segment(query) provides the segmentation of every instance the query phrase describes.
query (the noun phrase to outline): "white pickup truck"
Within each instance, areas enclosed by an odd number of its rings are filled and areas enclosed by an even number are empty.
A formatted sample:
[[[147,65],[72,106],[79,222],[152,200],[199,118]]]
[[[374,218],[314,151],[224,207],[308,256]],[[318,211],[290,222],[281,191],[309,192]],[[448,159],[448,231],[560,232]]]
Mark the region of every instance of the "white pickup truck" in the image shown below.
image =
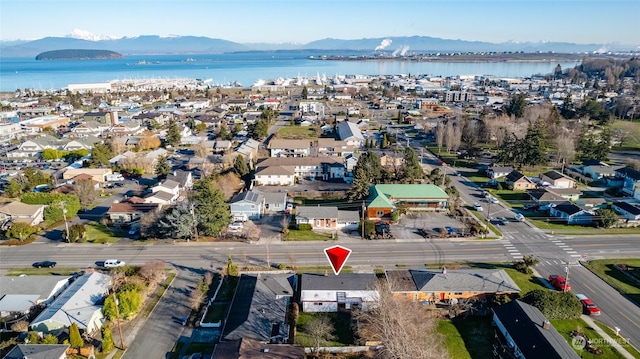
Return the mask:
[[[124,179],[124,177],[119,173],[115,173],[111,174],[107,174],[106,176],[106,180],[110,182],[115,181],[123,181]]]

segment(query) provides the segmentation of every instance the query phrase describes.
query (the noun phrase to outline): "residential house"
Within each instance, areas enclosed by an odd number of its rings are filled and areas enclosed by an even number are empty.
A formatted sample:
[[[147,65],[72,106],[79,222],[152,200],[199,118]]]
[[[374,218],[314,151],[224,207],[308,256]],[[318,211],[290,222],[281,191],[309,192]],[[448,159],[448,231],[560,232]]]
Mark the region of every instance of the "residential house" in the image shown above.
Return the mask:
[[[123,202],[113,202],[107,212],[108,218],[115,224],[129,224],[140,220],[143,215],[149,213],[156,212],[160,209],[160,205],[157,203],[145,203],[143,199],[138,199],[138,201],[130,199],[129,201]]]
[[[12,222],[17,223],[17,222],[24,223],[34,226],[44,222],[44,213],[45,205],[33,204],[28,204],[16,201],[11,202],[0,205],[0,223]]]
[[[515,170],[511,171],[505,178],[505,184],[510,188],[517,191],[520,191],[537,188],[537,184],[527,177],[521,173]]]
[[[574,203],[581,207],[587,209],[587,208],[598,209],[603,209],[608,207],[608,203],[606,199],[604,198],[578,198]]]
[[[258,156],[258,151],[260,142],[252,139],[247,139],[239,146],[235,150],[236,154],[241,154],[249,165],[250,169]]]
[[[328,230],[337,228],[338,208],[334,206],[298,206],[296,209],[296,214],[295,218],[297,227],[301,224],[309,224],[312,229],[326,229]]]
[[[393,154],[395,153],[384,152],[380,157],[380,162],[383,167],[398,168],[402,167],[404,164],[404,155],[399,153]]]
[[[86,120],[83,122],[70,125],[69,132],[79,137],[90,136],[98,136],[108,131],[112,126],[109,122],[100,122],[92,120]]]
[[[231,141],[225,140],[216,140],[214,144],[213,145],[213,150],[212,148],[213,153],[222,154],[228,153],[231,149]]]
[[[286,319],[288,306],[294,293],[292,285],[294,278],[294,274],[242,274],[236,287],[231,306],[222,330],[222,339],[227,340],[236,340],[247,338],[266,343],[284,343],[288,340],[289,328]]]
[[[623,182],[622,191],[626,194],[640,200],[640,171],[634,169],[631,167],[627,166],[616,170],[616,176],[622,178]]]
[[[306,273],[301,275],[300,282],[300,298],[303,312],[337,312],[345,309],[349,310],[357,308],[364,310],[369,310],[378,300],[379,294],[376,288],[377,277],[372,273],[342,273],[338,276],[333,275],[311,274]]]
[[[64,359],[68,358],[66,353],[70,346],[69,344],[18,344],[10,350],[2,359]]]
[[[550,208],[550,215],[557,218],[564,220],[569,224],[588,224],[592,223],[593,218],[590,212],[572,203],[566,202],[567,203],[559,204]]]
[[[552,188],[567,189],[571,189],[576,187],[576,183],[574,179],[556,171],[549,171],[541,174],[539,176],[542,186],[547,186]]]
[[[170,204],[174,203],[178,198],[180,194],[180,185],[178,182],[171,180],[164,180],[163,182],[151,188],[151,194],[145,197],[145,202],[147,203]]]
[[[302,115],[309,114],[314,114],[322,117],[324,114],[325,107],[324,103],[319,102],[315,102],[301,101],[298,106],[298,110],[300,111]]]
[[[633,221],[640,221],[640,207],[626,202],[619,201],[612,204],[612,209],[617,213],[624,217],[628,220]]]
[[[500,294],[506,294],[510,295],[519,293],[521,289],[517,285],[503,269],[464,269],[450,270],[444,267],[440,270],[429,270],[425,269],[415,270],[392,270],[385,272],[394,295],[405,297],[414,301],[430,303],[440,302],[455,303],[460,300],[479,299],[484,299]]]
[[[500,178],[505,177],[510,173],[514,171],[514,168],[509,166],[491,166],[486,169],[487,176],[492,179],[496,179]]]
[[[85,174],[90,175],[92,180],[97,182],[102,183],[106,182],[106,176],[112,174],[112,170],[109,168],[68,168],[63,172],[62,177],[65,180],[70,180],[75,177],[81,174]]]
[[[514,357],[519,359],[532,358],[561,359],[578,359],[579,357],[569,345],[563,336],[557,331],[537,308],[518,300],[514,300],[508,303],[492,308],[493,316],[493,322],[499,334],[498,338],[502,345],[500,351],[510,353],[503,356],[507,357]]]
[[[191,172],[182,170],[179,169],[168,174],[166,180],[176,181],[179,185],[179,190],[188,190],[192,189],[193,185],[193,176]]]
[[[286,208],[287,200],[287,194],[282,192],[266,192],[262,194],[264,198],[264,209],[265,213],[275,213],[284,212]]]
[[[267,148],[270,150],[270,157],[304,157],[310,155],[310,151],[311,145],[309,140],[276,139],[272,139],[269,143]]]
[[[349,154],[345,157],[344,161],[345,173],[345,177],[353,177],[353,169],[357,163],[359,156],[355,154]]]
[[[367,218],[374,220],[389,220],[392,212],[399,206],[403,206],[409,210],[430,210],[435,211],[447,209],[449,196],[446,192],[437,186],[432,184],[381,184],[370,187],[366,210]]]
[[[112,114],[109,112],[99,111],[95,111],[93,112],[89,112],[85,113],[82,117],[85,122],[93,122],[107,124],[111,125],[112,123]]]
[[[76,278],[62,294],[58,297],[33,320],[30,325],[33,330],[45,333],[51,333],[61,329],[69,327],[72,323],[76,323],[80,329],[87,333],[91,333],[99,329],[102,325],[104,321],[101,304],[109,290],[111,283],[111,276],[93,271],[88,271],[83,275]]]
[[[271,157],[259,162],[256,166],[256,172],[261,171],[261,168],[275,166],[285,167],[294,172],[296,179],[305,178],[312,180],[320,179],[327,180],[331,179],[332,173],[334,177],[338,176],[342,177],[344,173],[344,162],[334,157],[293,157],[275,158]]]
[[[249,99],[241,98],[231,98],[226,101],[226,105],[230,108],[238,108],[244,110],[245,110],[249,107],[250,101]]]
[[[250,190],[236,194],[230,201],[230,211],[235,221],[243,221],[260,219],[263,213],[264,203],[264,196],[260,193]]]
[[[332,138],[320,138],[312,142],[312,156],[335,156],[344,157],[354,153],[354,146],[350,145],[345,141],[338,141]]]
[[[258,167],[254,175],[254,180],[257,185],[267,185],[290,186],[295,184],[295,169],[291,166],[274,166],[270,166]]]
[[[566,202],[568,200],[553,192],[546,189],[532,189],[526,191],[532,201],[534,201],[538,206],[542,206],[554,204],[558,204]]]
[[[0,316],[4,318],[11,314],[23,315],[29,313],[34,306],[50,304],[69,284],[70,276],[52,276],[0,276]]]
[[[596,180],[600,179],[604,177],[614,177],[616,174],[616,169],[622,168],[615,166],[610,166],[603,162],[595,160],[586,161],[576,168],[579,172],[585,176],[590,178]]]
[[[305,347],[286,344],[269,344],[259,341],[247,338],[242,338],[235,340],[224,340],[215,345],[214,351],[212,355],[212,359],[305,359]]]
[[[340,140],[346,142],[350,146],[358,148],[362,147],[365,141],[361,131],[356,124],[348,121],[344,121],[339,123],[336,127],[337,134]]]

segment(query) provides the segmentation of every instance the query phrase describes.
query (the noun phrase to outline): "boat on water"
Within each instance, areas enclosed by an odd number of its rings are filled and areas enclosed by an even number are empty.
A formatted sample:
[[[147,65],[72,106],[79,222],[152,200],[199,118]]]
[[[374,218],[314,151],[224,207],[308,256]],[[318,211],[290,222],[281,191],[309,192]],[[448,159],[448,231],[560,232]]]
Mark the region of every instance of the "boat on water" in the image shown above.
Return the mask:
[[[187,58],[187,59],[183,61],[187,62],[195,62],[196,60],[192,58]]]

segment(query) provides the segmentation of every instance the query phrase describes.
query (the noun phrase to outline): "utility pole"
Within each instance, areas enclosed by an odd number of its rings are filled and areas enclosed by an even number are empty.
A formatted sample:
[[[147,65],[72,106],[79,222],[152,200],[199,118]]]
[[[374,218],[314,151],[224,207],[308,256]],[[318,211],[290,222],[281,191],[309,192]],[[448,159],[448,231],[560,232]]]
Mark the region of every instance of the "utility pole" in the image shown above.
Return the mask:
[[[123,336],[120,319],[120,315],[118,305],[118,300],[115,295],[115,291],[111,291],[114,299],[116,313],[117,319],[117,324],[119,332],[121,348],[120,349],[124,350],[125,348]]]
[[[194,223],[193,230],[194,228],[194,235],[195,241],[198,241],[198,236],[197,223],[195,215],[195,204],[192,204],[190,210]],[[187,236],[187,242],[189,242],[189,238]]]
[[[65,237],[67,243],[69,243],[70,242],[69,237],[69,228],[66,216],[67,209],[65,207],[65,202],[59,202],[60,207],[62,212],[66,230]]]
[[[365,230],[365,208],[364,199],[362,202],[362,211],[361,228],[361,236],[363,240],[366,237],[364,236]]]
[[[569,263],[568,260],[565,269],[566,275],[565,282],[565,286],[563,288],[563,292],[565,292],[567,291],[567,287],[569,284]]]

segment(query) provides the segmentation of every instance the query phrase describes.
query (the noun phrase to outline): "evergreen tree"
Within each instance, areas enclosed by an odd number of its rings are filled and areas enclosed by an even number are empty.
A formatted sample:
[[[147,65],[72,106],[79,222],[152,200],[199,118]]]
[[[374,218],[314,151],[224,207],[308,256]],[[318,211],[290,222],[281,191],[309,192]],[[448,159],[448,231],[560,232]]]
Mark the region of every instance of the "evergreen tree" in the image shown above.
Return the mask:
[[[234,171],[241,177],[242,177],[246,176],[249,172],[249,170],[243,156],[240,154],[235,158],[234,163]]]
[[[523,152],[520,157],[523,165],[540,165],[548,162],[548,157],[546,153],[546,143],[544,131],[541,122],[539,121],[534,124],[529,124],[526,135],[521,146],[518,146],[518,149]]]
[[[104,325],[102,328],[102,351],[103,353],[107,353],[114,349],[114,343],[112,333],[108,325]]]
[[[233,137],[232,136],[225,125],[222,125],[218,133],[218,138],[222,140],[229,140]]]
[[[51,334],[47,334],[43,339],[41,344],[58,344],[58,338]]]
[[[84,343],[82,338],[80,334],[78,326],[76,322],[73,322],[69,328],[69,334],[70,346],[73,348],[80,348],[84,346]]]
[[[94,167],[107,166],[109,165],[109,160],[113,157],[113,153],[110,147],[103,143],[95,143],[91,151],[91,159],[87,160],[88,166],[94,168]]]
[[[255,123],[249,126],[249,137],[255,140],[260,140],[268,136],[268,127],[267,122],[263,120],[260,120]]]
[[[210,236],[218,235],[222,229],[227,227],[231,220],[231,215],[229,206],[224,200],[222,192],[213,185],[212,178],[208,177],[194,183],[194,193],[189,199],[195,203],[195,214],[198,225],[198,232],[203,235]]]
[[[174,147],[180,144],[181,140],[181,134],[180,129],[178,125],[174,120],[170,121],[169,126],[167,132],[166,140],[168,144]]]
[[[384,133],[382,134],[382,138],[380,146],[381,149],[384,149],[388,147],[388,140],[387,135],[388,134]]]
[[[509,103],[507,104],[505,109],[508,115],[513,115],[518,118],[524,117],[523,116],[527,106],[526,101],[526,94],[522,93],[519,93],[512,96]]]
[[[112,320],[117,319],[117,313],[115,301],[113,295],[110,295],[105,298],[102,310],[102,312],[104,316],[107,320]]]
[[[171,165],[168,161],[168,157],[166,156],[163,156],[159,157],[156,164],[154,174],[160,179],[165,179],[169,173],[171,173],[172,167],[171,169]]]
[[[181,239],[190,238],[195,235],[194,230],[195,225],[194,216],[191,212],[191,209],[185,204],[183,203],[179,205],[168,209],[164,214],[157,222],[157,228],[161,235],[166,238]]]
[[[404,169],[405,179],[412,182],[418,179],[422,179],[424,173],[418,157],[414,150],[410,147],[406,147],[404,155]]]
[[[354,179],[351,187],[349,192],[347,196],[349,200],[355,200],[367,197],[369,192],[370,183],[365,171],[361,166],[355,166],[353,173]]]
[[[308,98],[308,90],[306,86],[304,86],[301,93],[301,98],[305,100]]]

